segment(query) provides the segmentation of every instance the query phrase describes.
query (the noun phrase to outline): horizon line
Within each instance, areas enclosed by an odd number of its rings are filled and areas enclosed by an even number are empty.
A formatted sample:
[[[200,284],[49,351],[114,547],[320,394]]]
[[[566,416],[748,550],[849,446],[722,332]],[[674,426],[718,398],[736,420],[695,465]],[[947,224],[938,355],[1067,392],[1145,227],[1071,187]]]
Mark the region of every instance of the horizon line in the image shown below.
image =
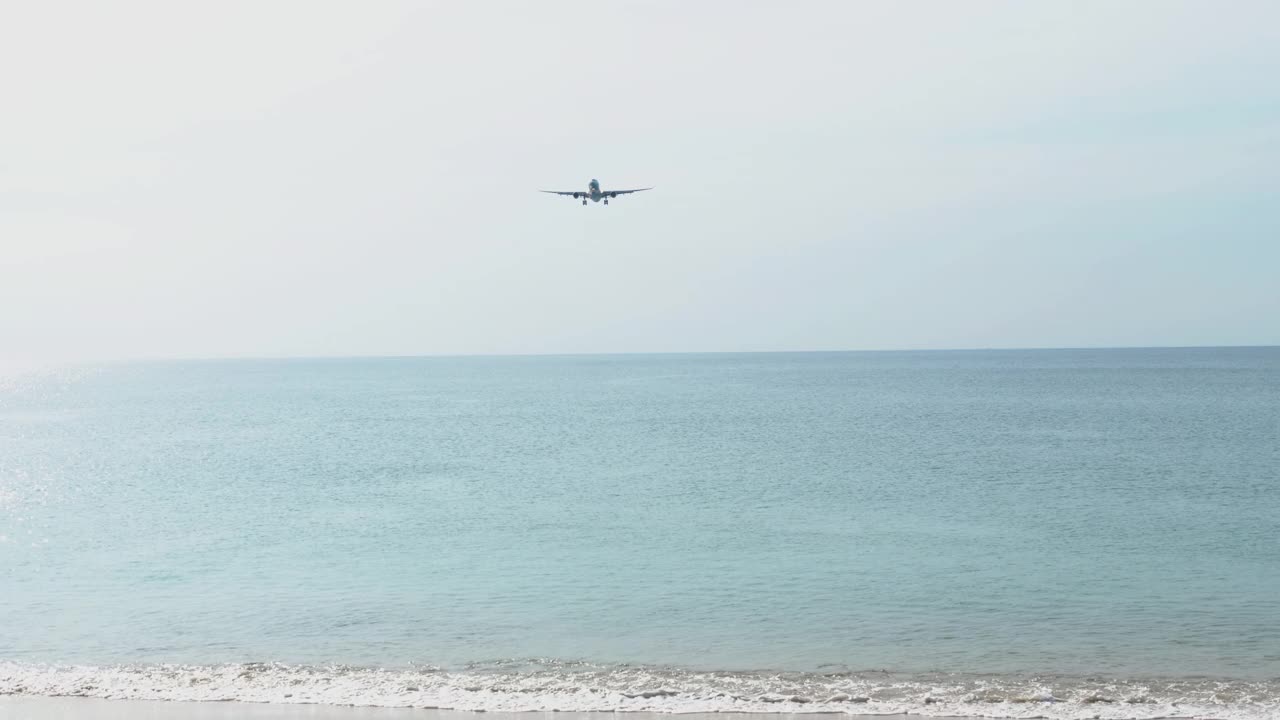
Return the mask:
[[[811,349],[795,350],[696,350],[596,352],[590,351],[566,352],[475,352],[399,354],[271,355],[181,356],[162,357],[162,356],[73,361],[68,364],[118,364],[160,362],[272,361],[305,360],[446,359],[487,358],[546,358],[651,356],[835,354],[1006,352],[1162,350],[1261,349],[1279,349],[1280,344],[1234,344],[1228,345],[1039,346],[1021,347],[1010,346],[938,348]]]

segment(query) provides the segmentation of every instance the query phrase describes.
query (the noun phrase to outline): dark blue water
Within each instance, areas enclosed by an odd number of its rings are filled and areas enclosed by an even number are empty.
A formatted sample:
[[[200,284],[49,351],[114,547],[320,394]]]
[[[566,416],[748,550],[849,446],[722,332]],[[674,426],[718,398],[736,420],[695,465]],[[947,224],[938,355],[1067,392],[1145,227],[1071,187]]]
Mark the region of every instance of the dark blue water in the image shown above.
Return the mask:
[[[37,663],[80,664],[134,668],[176,662],[208,669],[222,663],[281,662],[310,673],[330,662],[365,668],[440,667],[466,682],[555,683],[588,667],[601,688],[711,681],[715,671],[788,671],[800,682],[885,669],[909,685],[938,673],[990,678],[1001,688],[1027,676],[1048,677],[1045,694],[1077,675],[1122,683],[1206,676],[1249,684],[1253,705],[1275,703],[1280,672],[1280,349],[1200,349],[236,361],[124,365],[8,378],[0,392],[0,650],[11,683],[60,688],[70,669],[35,671]],[[158,687],[171,680],[132,677],[130,688]],[[650,675],[622,681],[621,662]],[[933,681],[935,695],[964,683]],[[645,699],[661,705],[696,693]]]

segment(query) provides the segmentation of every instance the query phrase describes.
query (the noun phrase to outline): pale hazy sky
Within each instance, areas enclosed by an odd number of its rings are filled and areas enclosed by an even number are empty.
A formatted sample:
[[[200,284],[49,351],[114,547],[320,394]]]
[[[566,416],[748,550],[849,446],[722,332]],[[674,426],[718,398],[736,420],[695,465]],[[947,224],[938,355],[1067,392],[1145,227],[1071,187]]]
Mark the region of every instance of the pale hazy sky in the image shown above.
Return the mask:
[[[450,2],[165,2],[10,2],[0,9],[0,352],[2,361],[149,357],[1280,344],[1280,2]],[[606,187],[657,186],[607,207],[536,193],[539,188],[578,189],[594,176]]]

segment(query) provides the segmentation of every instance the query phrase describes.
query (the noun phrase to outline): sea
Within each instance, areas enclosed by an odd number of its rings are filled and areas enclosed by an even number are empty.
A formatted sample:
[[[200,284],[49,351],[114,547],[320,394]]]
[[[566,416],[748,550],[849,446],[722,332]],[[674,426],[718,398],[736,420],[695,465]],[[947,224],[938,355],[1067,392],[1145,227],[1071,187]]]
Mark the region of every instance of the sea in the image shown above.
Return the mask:
[[[1280,718],[1280,348],[1231,348],[469,357],[167,361],[49,369],[0,375],[0,694],[509,710],[890,714],[1011,718]]]

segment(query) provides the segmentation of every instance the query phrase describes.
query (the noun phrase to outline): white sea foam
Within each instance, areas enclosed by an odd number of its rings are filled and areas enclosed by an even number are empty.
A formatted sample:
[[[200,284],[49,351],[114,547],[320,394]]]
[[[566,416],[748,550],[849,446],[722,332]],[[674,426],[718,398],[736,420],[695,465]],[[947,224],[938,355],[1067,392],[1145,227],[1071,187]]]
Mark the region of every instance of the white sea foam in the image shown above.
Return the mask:
[[[191,701],[229,701],[430,708],[479,711],[641,711],[665,713],[696,712],[890,714],[1067,720],[1153,720],[1157,718],[1212,718],[1226,720],[1273,720],[1280,717],[1280,682],[1199,679],[1117,679],[1034,676],[974,676],[953,674],[700,672],[662,668],[554,663],[491,664],[456,671],[431,668],[376,669],[339,666],[295,666],[278,664],[69,666],[39,665],[0,662],[0,695],[79,696],[104,698]]]

